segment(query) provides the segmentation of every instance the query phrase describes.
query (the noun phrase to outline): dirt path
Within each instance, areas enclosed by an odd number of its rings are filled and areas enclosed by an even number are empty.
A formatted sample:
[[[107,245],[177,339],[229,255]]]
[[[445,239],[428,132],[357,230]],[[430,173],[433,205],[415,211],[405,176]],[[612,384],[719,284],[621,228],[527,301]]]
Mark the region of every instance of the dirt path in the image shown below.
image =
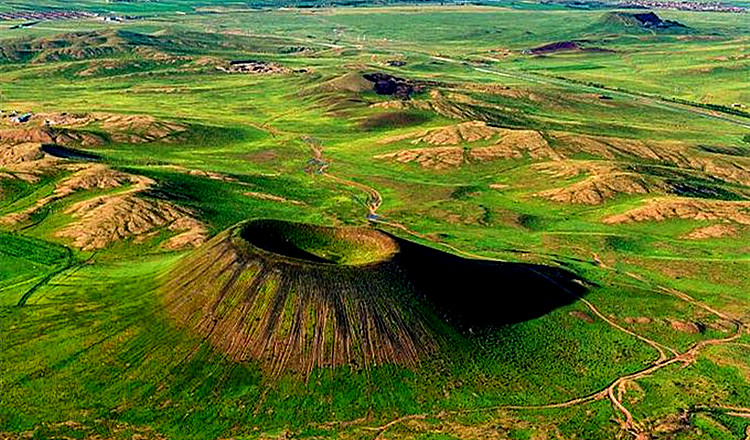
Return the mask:
[[[367,219],[372,220],[376,217],[377,211],[380,207],[382,203],[382,196],[378,191],[371,187],[361,183],[336,176],[327,171],[330,163],[324,156],[324,150],[321,142],[311,137],[303,137],[303,141],[311,148],[311,157],[309,164],[314,167],[310,171],[323,176],[338,183],[355,188],[368,194],[368,199],[366,206],[368,212]]]
[[[382,203],[382,197],[378,191],[362,183],[340,178],[324,171],[322,175],[335,181],[342,184],[352,186],[365,192],[368,194],[368,201],[366,206],[368,210],[368,219],[372,219],[376,214]]]

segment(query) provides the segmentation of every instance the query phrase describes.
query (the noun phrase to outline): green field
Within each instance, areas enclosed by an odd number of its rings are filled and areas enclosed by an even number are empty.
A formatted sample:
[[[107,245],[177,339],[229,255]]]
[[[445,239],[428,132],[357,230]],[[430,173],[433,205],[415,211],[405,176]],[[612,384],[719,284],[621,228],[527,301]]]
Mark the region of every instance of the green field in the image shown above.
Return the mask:
[[[528,2],[483,6],[393,4],[389,6],[272,8],[261,2],[164,0],[157,2],[13,1],[0,3],[0,12],[68,10],[125,16],[121,23],[92,18],[0,21],[0,439],[554,439],[746,439],[750,432],[750,189],[750,34],[746,14],[655,10],[661,19],[678,21],[686,27],[658,29],[618,24],[612,8],[581,10]],[[256,237],[273,237],[275,249],[298,249],[282,264],[265,266],[234,225],[259,219]],[[561,297],[530,315],[515,306],[553,292]],[[391,264],[395,246],[425,257]]]

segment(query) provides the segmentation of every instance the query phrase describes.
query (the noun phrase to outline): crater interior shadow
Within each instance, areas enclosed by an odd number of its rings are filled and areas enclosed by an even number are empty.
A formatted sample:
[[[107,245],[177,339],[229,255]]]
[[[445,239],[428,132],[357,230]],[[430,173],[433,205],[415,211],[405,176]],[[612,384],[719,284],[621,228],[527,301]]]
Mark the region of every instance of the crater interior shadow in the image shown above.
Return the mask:
[[[102,159],[99,155],[85,151],[56,144],[44,144],[40,147],[42,151],[54,157],[75,160],[95,161],[99,161]]]
[[[317,263],[323,263],[334,264],[335,262],[325,259],[302,249],[295,245],[288,235],[288,231],[281,222],[264,222],[260,221],[251,223],[244,227],[241,232],[241,237],[253,245],[266,251],[284,256]]]
[[[586,293],[586,289],[580,278],[570,271],[560,268],[536,264],[491,261],[464,258],[403,239],[393,237],[398,243],[401,252],[395,257],[420,296],[433,305],[439,313],[462,330],[508,325],[540,317],[559,307],[570,304]]]

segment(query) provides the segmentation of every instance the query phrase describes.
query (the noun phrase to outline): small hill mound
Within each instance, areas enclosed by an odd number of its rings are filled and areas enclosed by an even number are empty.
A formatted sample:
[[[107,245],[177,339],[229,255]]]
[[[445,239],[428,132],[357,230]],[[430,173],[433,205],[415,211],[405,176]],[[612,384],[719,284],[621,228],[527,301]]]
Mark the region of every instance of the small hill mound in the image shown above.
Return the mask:
[[[351,72],[326,81],[310,90],[313,92],[350,92],[355,93],[370,92],[374,92],[379,95],[392,96],[402,100],[407,100],[413,95],[423,92],[428,83],[411,80],[390,75],[386,73],[378,72],[363,73],[359,72]]]
[[[165,308],[179,325],[203,336],[215,348],[237,362],[256,360],[266,372],[275,376],[292,369],[306,376],[315,368],[347,365],[357,369],[366,369],[383,364],[413,366],[426,357],[440,354],[442,349],[466,346],[473,329],[502,325],[540,316],[558,306],[572,302],[583,289],[568,272],[546,266],[469,260],[397,238],[370,228],[333,228],[270,220],[257,220],[240,224],[220,234],[177,264],[163,284]]]
[[[364,78],[360,72],[351,72],[329,80],[317,86],[316,90],[322,92],[341,92],[339,91],[359,93],[367,91],[371,91],[373,87],[372,83]]]
[[[562,52],[613,52],[612,50],[591,46],[585,46],[581,43],[587,43],[586,39],[579,41],[560,41],[551,43],[525,50],[522,53],[529,55],[544,55]]]
[[[605,15],[602,20],[604,24],[659,31],[661,30],[678,31],[688,30],[689,28],[683,24],[672,20],[663,20],[654,12],[650,11],[645,13],[615,12],[610,12]]]
[[[577,51],[582,49],[581,45],[574,41],[561,41],[547,44],[530,49],[524,52],[531,54],[545,54],[558,52],[565,51]]]

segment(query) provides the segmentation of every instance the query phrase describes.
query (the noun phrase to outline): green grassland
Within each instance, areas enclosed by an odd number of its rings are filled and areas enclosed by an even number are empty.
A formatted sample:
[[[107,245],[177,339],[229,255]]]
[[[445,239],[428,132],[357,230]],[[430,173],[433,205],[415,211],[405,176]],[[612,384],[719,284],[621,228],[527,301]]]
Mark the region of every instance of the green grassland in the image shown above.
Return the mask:
[[[535,319],[478,332],[452,349],[426,359],[413,369],[391,364],[360,370],[344,366],[317,369],[306,379],[293,371],[271,378],[254,362],[234,362],[199,335],[176,325],[165,309],[160,288],[166,274],[192,251],[174,251],[163,245],[175,233],[163,223],[146,235],[115,240],[98,249],[85,249],[58,233],[79,220],[72,208],[95,197],[126,196],[131,186],[82,190],[49,202],[22,223],[0,223],[0,436],[10,438],[142,438],[211,439],[309,438],[354,439],[384,438],[451,439],[630,438],[642,431],[664,439],[743,439],[747,432],[750,401],[750,337],[741,329],[750,325],[750,257],[746,174],[726,174],[749,166],[748,31],[744,14],[657,11],[662,18],[678,20],[692,29],[686,34],[658,33],[603,24],[603,11],[457,6],[259,10],[224,2],[203,2],[213,13],[195,13],[195,2],[44,2],[46,6],[144,15],[142,19],[112,25],[98,20],[47,21],[19,30],[0,20],[0,111],[145,115],[183,127],[181,133],[134,143],[99,121],[78,130],[104,140],[96,145],[76,145],[112,170],[155,182],[137,196],[151,204],[172,203],[202,223],[209,237],[247,219],[268,218],[330,226],[373,227],[459,256],[558,266],[574,272],[587,286],[585,298]],[[565,150],[565,163],[613,167],[652,184],[648,192],[620,192],[596,205],[556,202],[538,194],[587,181],[592,170],[557,176],[539,170],[554,160],[535,157],[529,149],[509,157],[439,168],[379,157],[431,145],[414,141],[427,131],[473,120],[501,129],[534,130],[555,151],[566,149],[565,136],[615,138],[656,145],[655,153],[598,155],[592,150]],[[5,176],[19,171],[0,166],[0,217],[30,209],[73,175],[73,168],[56,167],[29,180]],[[671,218],[660,221],[606,222],[609,218],[669,197],[687,201],[735,203],[739,217]],[[361,85],[361,73],[378,71],[425,84],[424,89],[400,104]],[[238,59],[262,60],[289,68],[279,75],[228,74],[216,68]],[[603,50],[528,55],[523,50],[572,39]],[[313,253],[357,259],[349,248],[338,249],[328,236],[304,242]],[[727,236],[696,240],[685,238],[698,227],[729,223],[735,231]],[[698,347],[693,356],[623,382],[616,382],[649,368],[665,350],[667,360]],[[613,385],[636,424],[625,428],[623,415],[602,391]],[[502,295],[520,295],[498,281],[488,288],[498,295],[477,308],[502,307]],[[475,142],[462,141],[456,146],[464,156],[497,140],[489,137]],[[678,144],[681,156],[671,162],[658,154]],[[40,5],[19,1],[0,4],[0,11]],[[581,403],[549,407],[591,395]]]

